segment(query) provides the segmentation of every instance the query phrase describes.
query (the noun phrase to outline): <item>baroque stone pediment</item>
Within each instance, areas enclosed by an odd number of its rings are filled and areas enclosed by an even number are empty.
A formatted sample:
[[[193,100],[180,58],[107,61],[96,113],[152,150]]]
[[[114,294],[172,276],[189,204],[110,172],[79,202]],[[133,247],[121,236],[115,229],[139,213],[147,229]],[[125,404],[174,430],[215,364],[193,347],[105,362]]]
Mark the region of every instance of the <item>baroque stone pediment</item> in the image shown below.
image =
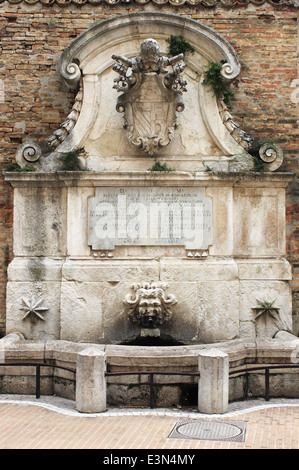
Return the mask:
[[[61,125],[42,145],[35,142],[24,142],[17,151],[16,160],[22,168],[30,162],[39,171],[57,171],[61,162],[61,154],[75,151],[84,147],[85,155],[80,157],[82,169],[94,171],[147,171],[153,164],[153,156],[158,155],[170,167],[180,171],[204,171],[208,168],[223,172],[253,170],[253,159],[248,152],[251,140],[238,126],[222,101],[217,100],[213,93],[204,83],[204,72],[209,62],[224,62],[220,73],[229,82],[233,81],[240,73],[240,62],[234,49],[222,36],[203,24],[177,15],[163,13],[143,12],[124,15],[104,21],[92,27],[72,41],[62,54],[59,63],[59,72],[67,87],[77,90],[75,101],[67,118]],[[182,35],[182,30],[185,38],[195,50],[187,59],[169,57],[167,50],[167,40],[172,36]],[[154,69],[144,67],[140,46],[151,38],[160,49]],[[282,164],[282,155],[279,149],[267,147],[261,156],[270,172],[276,169]],[[117,95],[112,83],[121,94]],[[121,72],[116,79],[116,72]]]

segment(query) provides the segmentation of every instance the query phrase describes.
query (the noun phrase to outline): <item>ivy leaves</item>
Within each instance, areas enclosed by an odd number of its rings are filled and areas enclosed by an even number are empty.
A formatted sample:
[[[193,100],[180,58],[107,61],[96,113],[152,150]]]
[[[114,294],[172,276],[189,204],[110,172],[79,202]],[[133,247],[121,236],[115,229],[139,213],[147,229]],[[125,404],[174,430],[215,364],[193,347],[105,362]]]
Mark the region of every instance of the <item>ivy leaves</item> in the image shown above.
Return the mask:
[[[171,35],[170,38],[166,39],[166,40],[169,45],[168,47],[168,51],[169,55],[174,56],[178,55],[182,53],[186,55],[189,53],[193,53],[194,49],[189,42],[184,39],[183,36],[177,36]]]
[[[231,105],[230,101],[232,97],[233,97],[235,93],[229,89],[229,85],[224,78],[221,73],[222,67],[225,62],[223,59],[219,62],[209,62],[206,70],[204,74],[204,79],[203,84],[208,86],[214,93],[217,99],[223,100],[226,105],[229,106]]]

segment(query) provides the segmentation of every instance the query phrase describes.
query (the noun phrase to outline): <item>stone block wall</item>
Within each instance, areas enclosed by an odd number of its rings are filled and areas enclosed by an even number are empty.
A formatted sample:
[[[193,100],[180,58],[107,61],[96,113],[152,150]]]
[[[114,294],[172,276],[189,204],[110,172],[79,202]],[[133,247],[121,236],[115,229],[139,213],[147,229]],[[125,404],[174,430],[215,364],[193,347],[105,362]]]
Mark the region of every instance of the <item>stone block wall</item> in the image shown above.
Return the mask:
[[[1,34],[0,53],[0,140],[1,144],[0,163],[2,168],[9,162],[15,162],[15,152],[19,145],[27,139],[42,140],[58,128],[69,112],[75,96],[65,86],[57,73],[57,64],[61,53],[70,42],[89,27],[107,18],[135,11],[160,11],[182,15],[200,22],[214,29],[230,42],[235,48],[242,64],[242,71],[232,87],[236,93],[232,101],[232,115],[239,126],[258,141],[266,138],[275,140],[284,150],[284,162],[279,171],[298,172],[299,97],[298,62],[298,6],[290,4],[285,0],[276,3],[268,1],[242,4],[206,3],[199,1],[197,5],[171,1],[160,5],[154,0],[143,3],[137,0],[128,2],[105,2],[69,0],[1,0],[0,5],[0,22]],[[0,175],[0,336],[5,334],[5,310],[6,268],[12,257],[12,222],[13,208],[12,189]],[[299,313],[299,260],[298,217],[299,207],[297,183],[295,179],[288,187],[286,215],[287,225],[287,256],[293,267],[293,312],[295,316]]]

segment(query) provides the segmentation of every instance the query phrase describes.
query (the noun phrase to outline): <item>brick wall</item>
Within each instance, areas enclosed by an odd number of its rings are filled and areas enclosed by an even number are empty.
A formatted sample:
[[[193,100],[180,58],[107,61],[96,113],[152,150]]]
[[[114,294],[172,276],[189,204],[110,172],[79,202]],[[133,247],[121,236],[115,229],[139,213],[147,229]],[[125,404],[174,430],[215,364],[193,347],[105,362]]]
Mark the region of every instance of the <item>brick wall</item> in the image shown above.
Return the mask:
[[[235,48],[243,66],[241,74],[234,83],[235,94],[232,113],[240,127],[258,140],[266,137],[276,140],[284,150],[285,160],[280,170],[298,172],[298,105],[299,96],[295,91],[299,89],[297,52],[298,36],[298,7],[265,3],[259,6],[250,3],[246,6],[223,7],[219,5],[209,8],[203,4],[197,7],[164,5],[159,6],[151,2],[141,5],[130,3],[111,5],[105,3],[61,6],[55,3],[48,7],[45,0],[41,3],[30,4],[23,1],[3,0],[0,4],[1,51],[0,62],[0,135],[1,147],[0,162],[13,161],[16,149],[27,138],[41,140],[57,129],[67,115],[74,96],[66,91],[56,70],[60,54],[72,40],[92,25],[104,19],[133,11],[160,11],[179,14],[192,18],[209,26],[225,37]],[[10,187],[0,177],[0,260],[1,264],[0,281],[0,337],[5,331],[5,294],[6,268],[12,256],[12,195]],[[287,253],[294,270],[293,290],[294,294],[294,314],[299,312],[299,253],[298,222],[299,202],[297,185],[295,181],[288,188],[286,217],[287,221]]]

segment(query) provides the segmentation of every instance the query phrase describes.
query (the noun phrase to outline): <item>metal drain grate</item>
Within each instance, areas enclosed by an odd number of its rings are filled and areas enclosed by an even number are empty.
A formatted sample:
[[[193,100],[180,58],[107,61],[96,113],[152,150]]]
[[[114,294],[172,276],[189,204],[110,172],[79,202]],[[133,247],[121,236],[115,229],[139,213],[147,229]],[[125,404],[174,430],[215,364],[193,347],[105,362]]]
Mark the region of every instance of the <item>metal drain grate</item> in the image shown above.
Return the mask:
[[[167,438],[193,439],[202,440],[227,441],[240,442],[244,442],[246,435],[246,422],[231,422],[217,421],[195,420],[188,420],[184,419],[177,422]]]

